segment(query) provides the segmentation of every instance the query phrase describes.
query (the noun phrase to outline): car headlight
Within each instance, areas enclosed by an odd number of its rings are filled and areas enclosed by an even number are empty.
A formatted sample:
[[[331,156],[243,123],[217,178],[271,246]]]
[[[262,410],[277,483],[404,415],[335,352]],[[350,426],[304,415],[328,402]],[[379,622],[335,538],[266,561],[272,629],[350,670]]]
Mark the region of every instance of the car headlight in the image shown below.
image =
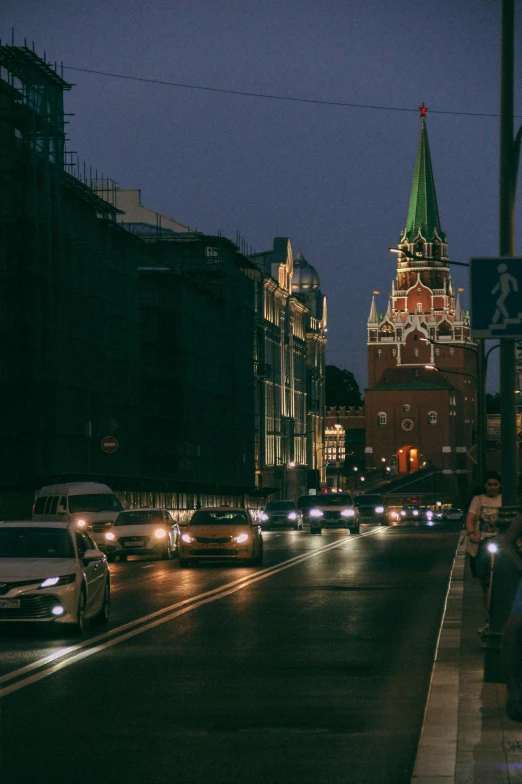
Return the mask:
[[[66,575],[59,577],[50,577],[46,579],[40,584],[39,588],[45,588],[63,585],[74,583],[76,579],[76,573],[71,574]]]
[[[498,550],[498,545],[494,542],[489,542],[486,547],[487,551],[491,553],[496,553]]]
[[[353,517],[355,514],[355,510],[353,509],[343,509],[341,512],[341,516],[346,517]]]
[[[426,516],[428,520],[431,520],[433,516],[433,512],[430,510],[429,509],[426,513]]]
[[[323,512],[319,509],[315,508],[312,508],[310,511],[310,516],[316,518],[323,516]]]
[[[116,538],[115,534],[110,531],[105,534],[106,541],[107,540],[111,541],[116,539]]]
[[[294,512],[290,512],[288,515],[288,519],[291,520],[296,520],[297,518],[297,514]]]
[[[417,516],[419,515],[419,511],[415,509],[414,511],[413,509],[413,516]]]
[[[194,537],[187,533],[183,533],[181,537],[182,540],[187,543],[190,543],[194,541]]]
[[[384,513],[385,509],[384,510],[384,506],[376,506],[375,509],[375,513],[380,514]]]
[[[86,521],[82,519],[78,519],[77,522],[77,526],[80,527],[85,527],[86,525]]]
[[[163,538],[167,535],[165,530],[163,529],[157,529],[154,533],[155,537],[159,539]]]
[[[406,516],[406,512],[405,510],[401,510],[400,513],[401,516]]]
[[[247,533],[243,533],[234,538],[235,539],[236,543],[240,544],[245,542],[249,540],[249,536]]]
[[[264,512],[260,514],[260,520],[263,521],[267,521],[269,518],[268,514],[267,514]]]

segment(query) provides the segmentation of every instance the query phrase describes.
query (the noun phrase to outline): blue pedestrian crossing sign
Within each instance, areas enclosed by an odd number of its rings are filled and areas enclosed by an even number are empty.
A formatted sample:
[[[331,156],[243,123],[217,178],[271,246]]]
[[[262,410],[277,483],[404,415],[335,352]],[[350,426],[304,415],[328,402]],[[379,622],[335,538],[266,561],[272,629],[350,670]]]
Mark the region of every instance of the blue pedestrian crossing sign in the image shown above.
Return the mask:
[[[522,258],[506,257],[470,258],[470,296],[471,318],[471,336],[475,338],[487,338],[522,337]]]

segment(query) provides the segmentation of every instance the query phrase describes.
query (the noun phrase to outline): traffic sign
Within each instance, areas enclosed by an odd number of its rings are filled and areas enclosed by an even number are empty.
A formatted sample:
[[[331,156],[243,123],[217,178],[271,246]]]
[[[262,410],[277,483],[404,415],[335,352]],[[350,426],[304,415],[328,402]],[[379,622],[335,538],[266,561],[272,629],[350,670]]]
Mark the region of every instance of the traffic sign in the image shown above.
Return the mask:
[[[470,282],[471,336],[477,338],[522,337],[522,258],[505,257],[470,258]]]
[[[116,451],[118,447],[118,442],[116,438],[112,436],[107,436],[102,439],[101,443],[101,447],[104,452],[108,453],[112,453]]]

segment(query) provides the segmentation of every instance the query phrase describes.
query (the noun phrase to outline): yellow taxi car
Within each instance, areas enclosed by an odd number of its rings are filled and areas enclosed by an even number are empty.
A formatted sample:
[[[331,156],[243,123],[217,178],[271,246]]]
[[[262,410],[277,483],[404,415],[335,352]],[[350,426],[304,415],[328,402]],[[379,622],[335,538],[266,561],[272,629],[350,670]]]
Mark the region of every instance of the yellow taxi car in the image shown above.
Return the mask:
[[[194,562],[217,560],[244,560],[252,564],[261,564],[263,559],[263,539],[260,525],[254,522],[247,509],[237,507],[207,507],[196,510],[189,522],[182,530],[178,545],[179,567],[187,567]]]

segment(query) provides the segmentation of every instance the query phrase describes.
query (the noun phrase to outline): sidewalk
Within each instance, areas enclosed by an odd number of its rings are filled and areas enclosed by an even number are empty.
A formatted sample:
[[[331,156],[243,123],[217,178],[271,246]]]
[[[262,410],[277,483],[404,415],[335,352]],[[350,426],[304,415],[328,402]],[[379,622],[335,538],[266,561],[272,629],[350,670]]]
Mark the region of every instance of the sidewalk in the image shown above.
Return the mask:
[[[484,647],[477,630],[484,623],[481,588],[477,580],[472,577],[464,556],[464,545],[458,547],[453,567],[445,612],[435,659],[430,692],[426,709],[423,728],[411,784],[522,784],[522,723],[510,721],[505,710],[505,684],[484,683]]]

